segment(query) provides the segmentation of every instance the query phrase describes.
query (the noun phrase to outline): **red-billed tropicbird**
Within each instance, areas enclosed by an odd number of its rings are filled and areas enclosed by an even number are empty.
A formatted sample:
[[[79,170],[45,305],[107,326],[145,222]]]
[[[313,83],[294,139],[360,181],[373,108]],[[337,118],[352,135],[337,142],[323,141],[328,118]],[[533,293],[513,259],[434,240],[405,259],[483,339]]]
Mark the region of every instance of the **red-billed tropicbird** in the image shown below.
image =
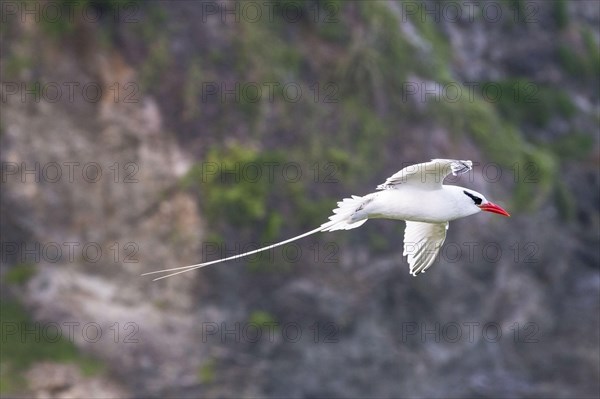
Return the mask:
[[[353,229],[359,227],[369,219],[379,218],[405,220],[404,249],[403,256],[407,256],[411,274],[415,276],[426,271],[432,264],[445,239],[448,222],[484,211],[510,216],[503,208],[489,201],[481,194],[473,190],[458,186],[441,184],[450,173],[456,176],[472,170],[472,161],[441,159],[434,159],[429,162],[408,166],[387,179],[383,184],[377,186],[377,191],[364,196],[354,196],[341,200],[327,222],[315,229],[284,241],[255,250],[213,261],[187,266],[149,272],[142,275],[171,272],[154,280],[162,279],[210,265],[250,255],[292,242],[318,232]]]

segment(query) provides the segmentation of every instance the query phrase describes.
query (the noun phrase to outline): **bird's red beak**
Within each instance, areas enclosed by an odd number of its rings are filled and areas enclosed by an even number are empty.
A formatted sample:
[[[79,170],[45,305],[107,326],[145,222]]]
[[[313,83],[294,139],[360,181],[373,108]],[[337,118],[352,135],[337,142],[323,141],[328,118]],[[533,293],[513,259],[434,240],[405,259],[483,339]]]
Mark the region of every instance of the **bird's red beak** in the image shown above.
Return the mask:
[[[489,202],[479,206],[481,210],[493,213],[499,214],[505,216],[510,217],[510,214],[505,210],[501,207],[493,203]]]

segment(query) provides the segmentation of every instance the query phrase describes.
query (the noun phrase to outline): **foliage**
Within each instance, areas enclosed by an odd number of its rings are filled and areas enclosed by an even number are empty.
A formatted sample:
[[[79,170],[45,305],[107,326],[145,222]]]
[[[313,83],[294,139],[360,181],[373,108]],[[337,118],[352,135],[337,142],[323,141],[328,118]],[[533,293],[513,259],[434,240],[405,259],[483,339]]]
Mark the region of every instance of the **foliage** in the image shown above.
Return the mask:
[[[309,215],[310,201],[306,198],[307,194],[303,180],[297,177],[297,171],[302,171],[302,166],[287,161],[283,154],[277,151],[263,152],[247,146],[233,144],[226,148],[215,147],[209,151],[204,161],[193,166],[181,181],[183,188],[196,190],[200,198],[200,205],[210,224],[223,227],[229,225],[237,228],[248,227],[259,228],[262,232],[261,239],[265,242],[274,240],[279,237],[281,229],[285,219],[287,225],[297,226],[313,220]],[[295,217],[283,218],[282,210],[294,211]]]
[[[201,203],[211,223],[216,223],[220,220],[226,220],[236,226],[259,221],[266,216],[266,198],[268,194],[267,182],[257,170],[262,172],[263,162],[278,162],[273,158],[262,158],[256,150],[235,145],[226,150],[214,149],[209,152],[205,161],[194,166],[181,181],[185,188],[193,186],[199,190],[202,199]]]
[[[201,60],[197,57],[196,57],[190,61],[185,81],[186,83],[182,93],[183,95],[183,118],[186,120],[190,120],[198,116],[199,112],[197,103],[198,99],[198,93],[202,91],[202,86],[205,76],[202,66]]]
[[[555,186],[554,191],[554,199],[561,218],[568,221],[573,220],[575,213],[576,207],[575,200],[571,194],[570,194],[566,185],[562,180],[559,180]]]
[[[10,78],[17,78],[22,71],[31,68],[33,65],[33,60],[29,57],[22,55],[12,54],[6,58],[6,65],[4,71],[5,77]]]
[[[42,29],[48,34],[56,38],[62,37],[66,35],[74,33],[78,22],[78,16],[84,13],[92,18],[96,18],[110,22],[119,14],[120,8],[124,3],[120,0],[106,0],[102,1],[94,0],[79,0],[75,1],[69,0],[58,0],[53,2],[53,6],[59,7],[57,18],[53,14],[45,15],[40,19]],[[139,0],[133,0],[126,2],[128,7],[139,4]]]
[[[260,310],[256,310],[258,311],[253,311],[250,315],[248,319],[248,324],[254,324],[260,326],[269,325],[273,325],[277,323],[275,317],[268,312]]]
[[[354,4],[358,7],[362,20],[360,24],[367,27],[360,34],[354,33],[351,42],[343,57],[340,57],[337,68],[338,79],[343,85],[342,90],[344,97],[353,96],[367,104],[373,103],[377,100],[379,92],[386,90],[399,93],[402,89],[409,71],[416,65],[415,58],[410,55],[413,49],[407,41],[405,37],[398,32],[398,21],[394,14],[389,11],[389,5],[384,2],[377,2],[371,3],[359,2]],[[391,99],[396,99],[392,94]]]
[[[170,58],[167,39],[163,36],[153,43],[151,45],[148,56],[144,63],[140,72],[140,83],[145,92],[154,92],[153,88],[157,85],[161,78],[164,74],[169,64],[171,57]]]
[[[580,49],[570,44],[560,44],[557,49],[557,54],[560,62],[564,69],[574,78],[578,80],[591,78],[598,82],[598,70],[600,70],[600,50],[599,45],[592,31],[588,28],[581,28],[580,35],[582,45]]]
[[[27,283],[37,272],[37,270],[33,264],[26,263],[22,263],[13,267],[7,272],[6,272],[4,281],[9,284],[23,285]]]
[[[278,24],[254,23],[243,19],[239,25],[240,33],[235,36],[233,44],[236,52],[236,68],[238,73],[243,73],[253,77],[252,81],[260,81],[264,82],[275,81],[282,81],[298,74],[301,63],[301,56],[296,47],[287,45],[283,38],[278,35]]]
[[[490,161],[495,162],[506,168],[521,168],[530,167],[535,168],[535,176],[530,179],[525,179],[521,177],[515,179],[515,191],[513,199],[513,207],[517,209],[532,209],[543,201],[547,196],[552,188],[553,177],[556,171],[557,163],[554,154],[546,149],[532,145],[525,140],[520,130],[508,119],[503,119],[496,110],[494,106],[480,97],[475,97],[472,101],[465,99],[454,103],[444,102],[435,105],[434,114],[439,120],[446,121],[450,119],[451,123],[445,122],[455,134],[466,134],[474,140],[485,152],[488,156]]]
[[[496,82],[487,82],[497,86],[501,94],[497,100],[496,105],[501,115],[510,122],[519,125],[525,123],[533,124],[538,127],[545,127],[553,116],[561,116],[568,119],[574,116],[576,110],[575,106],[569,96],[565,91],[545,85],[541,85],[521,79],[508,79],[508,80]]]
[[[206,361],[199,367],[198,372],[198,378],[200,383],[205,384],[210,384],[214,382],[216,377],[216,363],[215,359],[211,358]]]
[[[382,3],[366,4],[339,5],[341,20],[348,20],[346,13],[368,29],[342,34],[350,43],[336,60],[335,81],[340,83],[340,95],[333,116],[337,122],[335,150],[321,144],[320,132],[328,114],[324,112],[327,108],[310,101],[278,104],[280,112],[287,117],[276,121],[272,131],[292,129],[301,139],[297,148],[287,143],[288,157],[294,154],[300,159],[331,159],[344,173],[344,182],[331,192],[331,197],[364,181],[383,161],[380,152],[394,133],[390,127],[415,114],[413,106],[406,102],[402,93],[408,76],[412,74],[441,83],[454,81],[450,68],[452,55],[448,41],[431,20],[409,15],[406,23],[413,23],[422,46],[408,41],[398,28],[400,21],[391,4]],[[548,178],[557,168],[557,158],[577,152],[578,140],[569,141],[570,146],[558,151],[554,145],[537,147],[523,136],[524,129],[547,127],[553,117],[573,118],[577,110],[566,92],[547,85],[531,83],[524,78],[510,78],[487,83],[498,88],[502,95],[495,100],[482,97],[454,102],[443,101],[431,103],[426,113],[457,135],[465,134],[478,143],[491,160],[509,168],[517,164],[536,163],[540,184],[515,182],[515,204],[524,206],[538,203],[550,193],[552,184]],[[301,184],[274,184],[222,181],[222,174],[204,183],[201,192],[203,210],[214,224],[221,219],[237,227],[259,223],[262,232],[261,239],[267,241],[278,236],[284,226],[298,226],[302,217],[320,224],[331,208],[332,202],[329,197],[320,200],[307,195],[311,189]],[[302,60],[309,56],[302,48],[287,45],[285,39],[290,29],[300,29],[280,21],[273,24],[240,22],[235,42],[236,54],[235,60],[236,70],[250,81],[285,81],[289,79],[304,80],[307,75]],[[225,169],[254,162],[281,161],[285,159],[275,151],[261,152],[239,146],[225,149],[213,147],[206,160],[223,163]],[[250,126],[250,137],[263,140],[266,112],[272,105],[262,101],[251,103],[242,97],[231,108],[244,118]],[[193,77],[188,84],[217,71],[205,71],[200,66],[189,69]],[[283,200],[298,213],[284,221],[290,210],[277,208]],[[288,2],[305,10],[313,6],[308,3]],[[313,115],[300,124],[294,123],[300,115]],[[309,30],[319,32],[314,22],[307,21]],[[336,29],[347,30],[345,25],[335,22]],[[201,172],[195,169],[187,177]]]
[[[425,18],[417,13],[409,13],[410,20],[416,27],[423,41],[423,45],[425,49],[426,58],[422,60],[416,69],[423,76],[441,82],[446,82],[453,81],[451,72],[449,68],[452,55],[452,49],[446,36],[440,32],[438,27],[431,18]]]
[[[592,135],[590,134],[577,131],[573,131],[568,134],[553,141],[550,146],[551,150],[560,157],[566,159],[582,160],[593,151],[594,145],[594,140]]]
[[[568,26],[569,20],[568,5],[567,0],[555,0],[553,3],[553,13],[556,24],[559,29],[563,29]]]
[[[530,211],[535,209],[545,200],[555,187],[557,179],[555,177],[558,170],[558,161],[553,153],[541,147],[536,147],[529,145],[525,145],[523,153],[524,157],[522,162],[516,165],[519,169],[519,174],[516,178],[516,187],[513,200],[515,205],[518,209],[526,210]]]
[[[73,343],[63,336],[55,338],[49,334],[44,334],[40,324],[32,322],[23,308],[15,302],[3,299],[0,303],[0,323],[3,327],[1,336],[2,344],[0,350],[0,392],[5,393],[20,391],[25,388],[23,373],[34,363],[40,361],[50,361],[68,363],[74,363],[79,366],[85,376],[100,373],[104,367],[99,361],[86,355],[82,355]],[[14,326],[16,331],[10,330],[8,326]],[[32,332],[25,335],[25,331]]]

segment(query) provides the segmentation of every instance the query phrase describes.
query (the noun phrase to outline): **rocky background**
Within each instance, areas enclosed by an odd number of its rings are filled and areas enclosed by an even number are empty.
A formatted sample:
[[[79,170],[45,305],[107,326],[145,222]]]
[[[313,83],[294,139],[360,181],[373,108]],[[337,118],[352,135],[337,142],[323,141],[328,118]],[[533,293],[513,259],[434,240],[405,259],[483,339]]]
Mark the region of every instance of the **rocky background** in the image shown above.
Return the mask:
[[[599,397],[600,242],[599,137],[600,6],[597,1],[365,2],[317,1],[232,2],[88,1],[2,2],[1,47],[1,311],[0,394],[10,397]],[[511,219],[485,214],[453,222],[439,260],[426,274],[413,279],[402,256],[403,222],[371,221],[356,230],[316,235],[268,253],[160,281],[139,275],[144,272],[214,259],[308,231],[326,220],[337,200],[351,194],[364,195],[402,167],[438,157],[474,160],[475,171],[450,181],[476,189],[511,211]]]

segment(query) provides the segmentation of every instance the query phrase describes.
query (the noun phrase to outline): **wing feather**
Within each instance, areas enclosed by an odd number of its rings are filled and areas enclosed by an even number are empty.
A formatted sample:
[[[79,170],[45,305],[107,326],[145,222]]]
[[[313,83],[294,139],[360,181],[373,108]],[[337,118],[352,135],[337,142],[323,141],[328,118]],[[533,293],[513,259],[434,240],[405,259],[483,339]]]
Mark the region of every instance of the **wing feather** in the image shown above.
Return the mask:
[[[451,172],[454,176],[468,172],[472,169],[472,162],[467,160],[434,159],[428,162],[412,165],[404,168],[387,179],[384,183],[377,186],[377,190],[394,189],[399,185],[404,184],[411,184],[418,185],[423,189],[440,189],[444,180]]]
[[[410,273],[415,276],[426,271],[433,263],[441,247],[445,240],[448,223],[428,223],[407,221],[404,237],[404,250],[403,255],[406,256],[410,267]]]

